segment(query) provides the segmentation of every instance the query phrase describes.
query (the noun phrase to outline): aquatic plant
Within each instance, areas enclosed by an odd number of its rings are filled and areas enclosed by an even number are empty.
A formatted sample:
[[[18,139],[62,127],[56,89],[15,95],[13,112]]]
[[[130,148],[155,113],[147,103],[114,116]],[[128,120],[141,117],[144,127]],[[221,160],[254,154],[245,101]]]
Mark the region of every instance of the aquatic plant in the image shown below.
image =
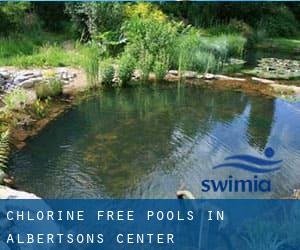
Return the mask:
[[[140,53],[139,60],[137,64],[138,69],[141,71],[141,76],[143,81],[147,81],[149,77],[149,75],[152,69],[154,56],[147,50],[142,50]]]
[[[153,71],[155,74],[156,81],[157,80],[163,80],[169,68],[169,56],[165,51],[161,51],[161,52],[155,59],[153,67]]]
[[[36,95],[38,99],[44,99],[49,97],[53,97],[61,95],[63,91],[63,86],[61,81],[56,79],[50,79],[52,80],[41,82],[43,83],[38,84],[35,88]]]
[[[108,85],[112,85],[113,80],[115,72],[114,67],[111,60],[106,60],[102,62],[101,61],[100,68],[100,78],[101,84],[108,86]]]
[[[32,108],[35,115],[39,118],[43,118],[47,116],[49,111],[49,104],[51,99],[52,98],[48,97],[44,100],[38,99],[36,99],[32,105]]]
[[[10,148],[9,143],[9,138],[10,134],[9,130],[5,130],[7,131],[1,133],[0,136],[0,169],[6,168],[6,165],[8,160]]]
[[[87,79],[89,87],[96,87],[100,84],[99,73],[99,63],[100,55],[99,48],[94,44],[92,44],[88,46],[81,49],[82,57],[82,63],[81,63],[87,75]]]
[[[11,111],[14,110],[18,110],[24,108],[28,101],[28,96],[25,90],[21,88],[16,88],[4,96],[3,101],[7,109]]]
[[[130,53],[126,52],[124,52],[121,56],[119,60],[118,76],[120,80],[120,84],[123,86],[126,86],[127,84],[131,79],[133,72],[135,68],[135,61],[133,57]]]

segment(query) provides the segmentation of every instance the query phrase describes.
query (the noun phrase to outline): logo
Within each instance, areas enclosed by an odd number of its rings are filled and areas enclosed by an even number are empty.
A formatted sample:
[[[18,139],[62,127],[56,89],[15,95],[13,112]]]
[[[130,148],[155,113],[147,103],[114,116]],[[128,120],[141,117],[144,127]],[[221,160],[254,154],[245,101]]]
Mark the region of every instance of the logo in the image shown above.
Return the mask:
[[[265,158],[262,158],[250,155],[235,155],[224,158],[224,163],[217,165],[213,167],[214,170],[230,168],[232,169],[236,169],[256,174],[264,174],[277,171],[282,167],[278,165],[283,162],[280,160],[271,160],[275,153],[271,147],[265,148],[264,154]],[[202,191],[205,192],[213,191],[214,192],[271,192],[271,180],[264,178],[259,178],[258,175],[254,175],[253,178],[245,179],[238,179],[230,175],[227,179],[223,180],[203,180],[201,184],[202,184]]]

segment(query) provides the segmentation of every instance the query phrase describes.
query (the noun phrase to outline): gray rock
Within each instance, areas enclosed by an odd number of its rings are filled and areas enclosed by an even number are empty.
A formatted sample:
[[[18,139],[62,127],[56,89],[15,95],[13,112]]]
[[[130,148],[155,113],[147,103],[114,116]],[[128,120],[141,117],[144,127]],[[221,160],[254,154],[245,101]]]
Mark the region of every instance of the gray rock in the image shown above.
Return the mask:
[[[169,74],[177,76],[178,74],[178,70],[169,70],[168,73]]]
[[[6,82],[4,78],[0,77],[0,86],[2,86],[6,84]]]
[[[208,73],[204,74],[204,79],[207,80],[211,80],[215,79],[215,75],[213,74]]]
[[[17,85],[23,82],[32,78],[35,78],[42,77],[42,75],[41,71],[36,70],[34,71],[24,71],[18,72],[15,74],[13,83]]]
[[[236,81],[245,81],[247,80],[243,78],[231,77],[223,75],[215,75],[215,78],[219,80],[223,80]]]
[[[39,77],[35,78],[32,78],[24,81],[20,83],[20,86],[24,88],[33,88],[36,84],[41,82],[42,80],[43,82],[43,77]]]
[[[186,71],[184,72],[183,73],[183,77],[186,78],[190,79],[198,77],[197,76],[197,72],[191,71]]]
[[[5,79],[9,79],[10,77],[10,73],[7,71],[0,71],[0,76]]]

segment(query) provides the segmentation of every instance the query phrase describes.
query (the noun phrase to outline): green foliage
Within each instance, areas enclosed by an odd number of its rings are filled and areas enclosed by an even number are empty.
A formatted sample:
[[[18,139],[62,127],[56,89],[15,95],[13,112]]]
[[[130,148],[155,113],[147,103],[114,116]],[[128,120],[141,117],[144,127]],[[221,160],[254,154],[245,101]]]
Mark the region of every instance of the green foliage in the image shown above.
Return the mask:
[[[76,51],[66,51],[63,47],[59,45],[65,38],[64,35],[58,35],[49,33],[41,32],[30,32],[27,34],[12,34],[9,36],[0,38],[0,65],[4,65],[6,66],[10,65],[24,68],[29,67],[35,66],[39,67],[50,66],[58,66],[77,65],[79,60]]]
[[[245,37],[235,34],[224,34],[217,36],[202,36],[197,30],[192,28],[193,29],[188,29],[178,36],[176,44],[175,54],[174,52],[171,57],[171,63],[173,67],[177,67],[180,73],[183,70],[194,70],[200,72],[213,72],[217,71],[221,69],[224,62],[226,62],[229,58],[233,56],[241,58],[246,41]]]
[[[83,39],[88,39],[93,35],[108,31],[119,31],[124,19],[124,4],[120,3],[102,2],[74,2],[72,3],[67,3],[66,12],[71,16],[71,20],[77,31]]]
[[[131,79],[133,72],[135,68],[135,61],[133,57],[130,53],[126,52],[124,52],[121,56],[118,63],[119,63],[118,76],[121,82],[122,87],[123,86],[126,86]]]
[[[273,14],[272,12],[265,16],[261,17],[260,21],[257,26],[259,26],[257,28],[261,30],[265,30],[269,37],[294,37],[298,35],[299,35],[299,24],[298,24],[296,19],[292,12],[286,7],[286,6],[282,5],[274,9]]]
[[[21,88],[17,88],[15,89],[4,96],[3,101],[5,105],[6,109],[10,110],[8,111],[19,110],[25,107],[28,101],[28,96],[25,90]]]
[[[60,80],[52,79],[39,84],[38,84],[35,89],[36,95],[38,99],[44,99],[50,97],[55,97],[61,95],[63,90],[63,86],[61,81]]]
[[[150,54],[154,56],[158,54],[160,50],[164,50],[168,53],[170,52],[174,43],[177,33],[177,29],[176,25],[170,22],[166,21],[160,21],[153,19],[147,18],[143,19],[135,16],[130,19],[124,23],[123,29],[125,34],[125,36],[128,41],[128,45],[133,56],[138,57],[143,50]]]
[[[50,105],[49,103],[51,99],[52,98],[48,97],[44,100],[38,99],[36,99],[32,105],[32,109],[35,115],[39,118],[43,118],[47,116],[49,111],[49,107]]]
[[[250,38],[254,35],[254,31],[252,27],[243,21],[234,18],[229,21],[229,23],[225,23],[220,25],[216,25],[210,28],[209,30],[210,34],[214,35],[231,34],[236,34],[241,35],[249,39]]]
[[[114,67],[111,60],[106,60],[102,62],[101,61],[100,68],[100,74],[101,84],[108,86],[112,85],[112,83],[114,76],[115,72]]]
[[[136,9],[131,10],[129,19],[124,23],[123,28],[125,36],[128,41],[126,47],[127,52],[131,54],[135,58],[137,67],[141,72],[142,78],[144,81],[148,79],[149,73],[153,71],[163,71],[162,67],[168,68],[168,64],[167,59],[172,52],[174,52],[174,45],[176,41],[178,27],[175,23],[171,23],[162,13],[156,10],[151,14],[147,15],[144,13],[149,13],[149,4],[141,4],[143,3],[137,5]],[[163,50],[164,56],[160,56]],[[160,73],[158,77],[162,77]]]
[[[154,60],[154,56],[147,50],[145,49],[141,51],[139,55],[139,60],[137,64],[138,69],[140,70],[142,79],[144,82],[148,80],[150,72],[151,72]]]
[[[161,81],[159,80],[163,80],[166,74],[169,69],[170,64],[169,55],[163,51],[161,51],[159,55],[156,58],[154,62],[153,68],[153,72],[155,73],[156,80]]]
[[[9,142],[9,138],[10,134],[9,130],[6,131],[1,133],[0,136],[0,169],[6,168],[6,165],[8,160],[10,148]]]
[[[82,65],[87,75],[87,79],[89,87],[93,88],[98,86],[100,82],[99,75],[99,57],[100,59],[99,53],[99,49],[95,44],[91,44],[91,45],[85,47],[81,49],[82,59],[81,65]]]
[[[27,24],[29,24],[31,18],[33,18],[32,14],[28,13],[28,11],[30,7],[30,3],[26,2],[1,2],[0,5],[0,35],[1,33],[5,35],[9,34],[9,32],[14,32],[23,30],[27,28]]]

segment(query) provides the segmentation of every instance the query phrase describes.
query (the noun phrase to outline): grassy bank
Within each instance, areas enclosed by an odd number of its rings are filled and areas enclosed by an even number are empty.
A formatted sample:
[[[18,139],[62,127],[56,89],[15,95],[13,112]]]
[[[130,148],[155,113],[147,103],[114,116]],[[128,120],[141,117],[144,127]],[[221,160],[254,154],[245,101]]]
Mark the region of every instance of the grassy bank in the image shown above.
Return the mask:
[[[262,49],[272,50],[277,49],[275,50],[283,52],[288,53],[295,53],[295,52],[300,54],[300,36],[299,38],[295,37],[297,38],[278,38],[266,39],[260,42],[255,46]]]

